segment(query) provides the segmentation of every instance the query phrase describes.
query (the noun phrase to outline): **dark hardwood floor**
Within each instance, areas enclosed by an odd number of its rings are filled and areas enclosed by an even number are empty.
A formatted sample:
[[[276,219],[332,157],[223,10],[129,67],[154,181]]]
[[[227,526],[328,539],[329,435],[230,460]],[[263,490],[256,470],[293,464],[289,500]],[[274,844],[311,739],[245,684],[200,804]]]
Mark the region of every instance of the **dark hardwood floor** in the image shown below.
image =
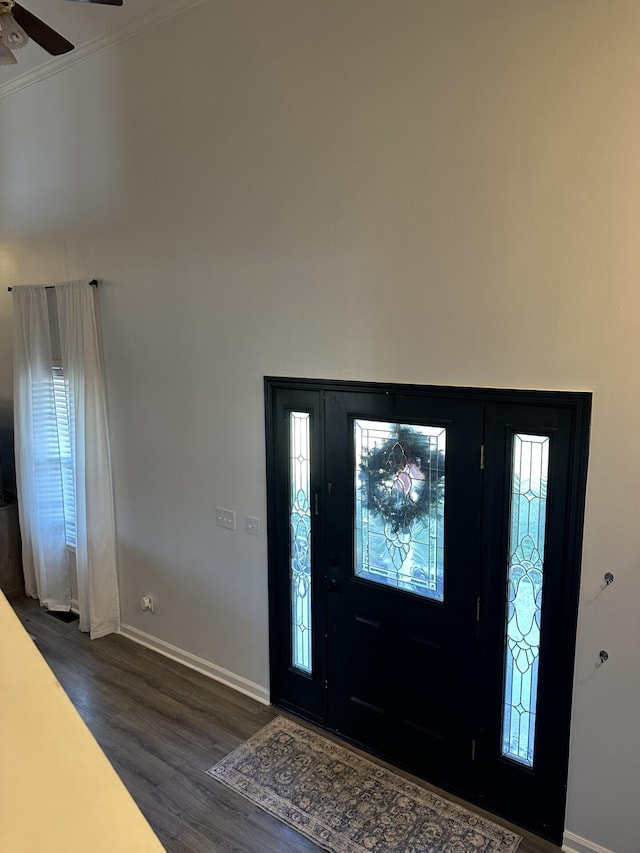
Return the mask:
[[[322,849],[275,820],[204,772],[277,715],[276,711],[116,634],[93,642],[77,630],[77,622],[66,624],[52,617],[33,600],[21,597],[11,604],[79,712],[169,853],[207,853],[211,851],[233,851],[239,853],[284,853],[315,851]],[[551,853],[560,849],[513,826],[524,838],[518,853]],[[501,824],[511,826],[493,815],[487,815]]]

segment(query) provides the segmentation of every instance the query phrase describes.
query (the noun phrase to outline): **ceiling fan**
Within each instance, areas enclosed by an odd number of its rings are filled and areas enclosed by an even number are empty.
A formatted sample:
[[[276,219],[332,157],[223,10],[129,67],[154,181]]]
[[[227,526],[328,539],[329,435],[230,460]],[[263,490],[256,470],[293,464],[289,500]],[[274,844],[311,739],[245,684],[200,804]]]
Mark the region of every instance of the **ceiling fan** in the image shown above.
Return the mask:
[[[0,0],[0,65],[16,64],[17,60],[12,52],[24,46],[30,38],[51,55],[57,56],[73,50],[74,45],[14,0]],[[123,0],[72,0],[73,2],[94,3],[113,6],[123,6]]]

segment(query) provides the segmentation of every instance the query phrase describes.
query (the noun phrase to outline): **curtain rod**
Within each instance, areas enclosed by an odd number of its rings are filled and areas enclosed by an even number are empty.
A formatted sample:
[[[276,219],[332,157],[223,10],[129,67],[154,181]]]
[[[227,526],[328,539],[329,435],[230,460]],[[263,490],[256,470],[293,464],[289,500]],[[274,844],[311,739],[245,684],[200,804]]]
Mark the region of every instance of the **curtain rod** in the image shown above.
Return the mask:
[[[92,279],[89,283],[90,286],[98,287],[98,282],[96,279]],[[54,285],[50,285],[52,286],[45,286],[45,289],[52,289],[56,286]],[[8,292],[12,292],[13,288],[12,287],[8,287]]]

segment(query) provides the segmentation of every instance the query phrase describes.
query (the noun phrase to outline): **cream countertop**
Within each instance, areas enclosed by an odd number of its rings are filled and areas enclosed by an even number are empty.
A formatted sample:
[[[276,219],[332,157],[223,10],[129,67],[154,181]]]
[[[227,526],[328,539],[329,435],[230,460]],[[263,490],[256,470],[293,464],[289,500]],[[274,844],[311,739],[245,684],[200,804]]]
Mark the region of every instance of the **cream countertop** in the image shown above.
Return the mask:
[[[0,595],[0,849],[5,853],[81,853],[121,853],[158,853],[164,849],[97,743],[4,597]]]

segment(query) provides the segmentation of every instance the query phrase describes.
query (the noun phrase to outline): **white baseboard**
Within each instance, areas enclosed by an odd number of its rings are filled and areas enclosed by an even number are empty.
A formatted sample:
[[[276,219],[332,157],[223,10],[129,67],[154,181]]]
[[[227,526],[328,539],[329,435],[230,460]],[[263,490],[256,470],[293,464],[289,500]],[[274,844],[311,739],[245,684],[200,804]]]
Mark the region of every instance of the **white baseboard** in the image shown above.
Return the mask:
[[[562,850],[568,853],[614,853],[614,852],[593,842],[587,840],[569,831],[564,831]]]
[[[127,624],[123,623],[120,628],[120,634],[125,637],[201,673],[246,695],[265,705],[270,705],[268,690],[262,686],[225,669],[205,659],[199,657],[156,637]]]

